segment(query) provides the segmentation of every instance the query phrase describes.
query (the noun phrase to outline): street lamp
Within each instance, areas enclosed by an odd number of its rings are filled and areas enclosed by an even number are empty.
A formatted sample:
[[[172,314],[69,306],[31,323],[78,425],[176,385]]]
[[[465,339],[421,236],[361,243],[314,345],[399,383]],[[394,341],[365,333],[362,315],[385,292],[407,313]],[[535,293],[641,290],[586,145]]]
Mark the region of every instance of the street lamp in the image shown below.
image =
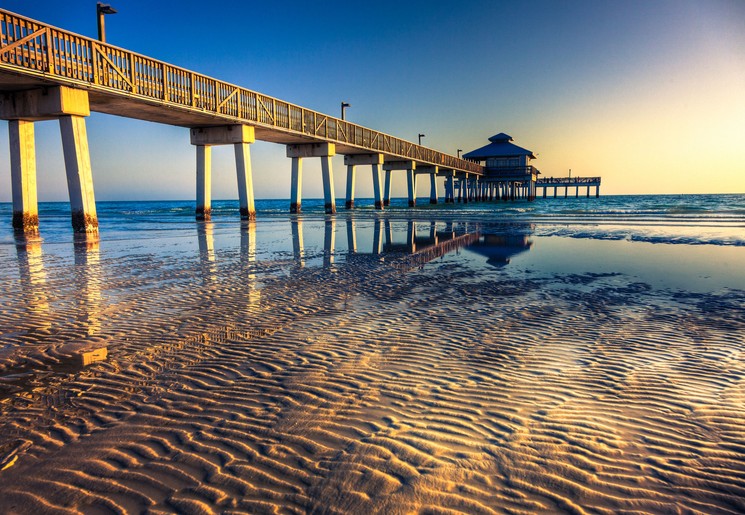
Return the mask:
[[[98,37],[99,41],[106,43],[105,30],[104,15],[111,14],[116,14],[117,10],[113,8],[108,4],[104,4],[101,2],[97,2],[97,9]]]
[[[351,104],[346,102],[341,102],[341,119],[344,120],[345,120],[345,111],[347,107],[351,107]]]
[[[457,157],[460,158],[462,150],[463,149],[457,149]]]
[[[421,139],[427,135],[423,134],[419,133],[421,134],[418,134],[419,144],[421,147]]]

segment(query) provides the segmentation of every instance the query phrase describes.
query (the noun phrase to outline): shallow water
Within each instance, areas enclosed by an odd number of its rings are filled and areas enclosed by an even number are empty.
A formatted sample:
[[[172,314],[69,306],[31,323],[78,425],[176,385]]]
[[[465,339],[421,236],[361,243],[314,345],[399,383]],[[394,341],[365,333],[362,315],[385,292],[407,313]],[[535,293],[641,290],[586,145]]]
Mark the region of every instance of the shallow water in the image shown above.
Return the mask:
[[[265,212],[251,225],[220,212],[213,223],[194,223],[189,208],[164,203],[148,211],[139,204],[112,208],[137,218],[103,215],[101,241],[74,241],[69,230],[42,223],[42,239],[15,239],[8,229],[0,235],[0,446],[0,507],[5,512],[93,512],[403,513],[670,512],[738,513],[745,511],[745,247],[737,243],[741,226],[720,226],[716,245],[706,233],[704,221],[683,240],[676,222],[653,226],[642,217],[608,230],[580,216],[568,223],[494,213],[478,208],[393,210],[380,217],[370,209],[328,217],[314,213],[297,217]],[[655,231],[666,239],[644,238]]]

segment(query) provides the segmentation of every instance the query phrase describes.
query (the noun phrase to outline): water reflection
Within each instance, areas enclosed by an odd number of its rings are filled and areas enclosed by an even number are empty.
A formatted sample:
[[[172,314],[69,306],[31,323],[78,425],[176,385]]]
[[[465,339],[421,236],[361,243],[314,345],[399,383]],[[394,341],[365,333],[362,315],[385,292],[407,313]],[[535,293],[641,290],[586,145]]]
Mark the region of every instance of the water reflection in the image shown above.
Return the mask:
[[[38,235],[28,235],[21,233],[16,233],[15,238],[20,280],[23,293],[23,301],[27,315],[25,322],[31,330],[47,330],[51,328],[51,323],[49,297],[46,284],[47,278],[43,263],[42,240]]]
[[[247,307],[251,310],[259,308],[261,299],[261,292],[258,287],[256,269],[256,226],[256,221],[243,221],[241,225],[240,245],[241,269],[243,273],[245,289],[245,298],[247,303]]]
[[[324,229],[324,263],[323,261],[324,268],[330,267],[334,262],[335,240],[336,217],[332,217],[325,220]]]
[[[99,242],[97,235],[90,236],[82,234],[76,236],[74,243],[74,251],[76,299],[79,327],[90,337],[96,334],[101,330],[101,322],[100,318],[102,298],[101,289],[102,283],[100,257]]]
[[[303,231],[302,218],[298,217],[291,220],[291,228],[293,248],[293,255],[299,266],[304,268],[305,262]]]
[[[512,226],[508,232],[494,232],[484,233],[479,240],[469,247],[469,250],[483,256],[487,257],[487,263],[493,266],[500,267],[504,266],[510,263],[512,258],[517,255],[530,250],[534,242],[529,238],[533,231],[533,224],[525,224],[525,226],[517,227]]]
[[[214,246],[214,223],[211,221],[201,221],[197,223],[197,230],[199,254],[202,277],[205,284],[214,283],[217,279],[217,268],[215,251]]]

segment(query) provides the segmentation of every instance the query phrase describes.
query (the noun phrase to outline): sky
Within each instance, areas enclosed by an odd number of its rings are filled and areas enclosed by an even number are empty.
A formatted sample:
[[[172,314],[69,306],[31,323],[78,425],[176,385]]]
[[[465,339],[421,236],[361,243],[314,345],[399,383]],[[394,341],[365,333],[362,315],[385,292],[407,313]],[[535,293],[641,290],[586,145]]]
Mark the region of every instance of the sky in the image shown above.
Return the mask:
[[[487,144],[490,136],[504,131],[538,156],[533,164],[546,176],[602,176],[602,194],[707,193],[745,193],[745,0],[633,0],[605,2],[577,0],[475,1],[431,1],[381,0],[374,2],[305,1],[237,2],[110,0],[119,13],[106,17],[107,42],[118,46],[337,117],[341,100],[348,102],[347,120],[411,141],[424,132],[423,145],[448,153],[467,152]],[[196,154],[183,128],[93,113],[87,122],[96,200],[194,199]],[[95,0],[0,0],[0,7],[89,37],[96,37]],[[40,202],[68,199],[58,123],[51,121],[36,123],[38,191]],[[290,198],[290,162],[282,145],[257,141],[251,148],[256,198]],[[231,146],[213,148],[213,199],[237,199],[234,155]],[[10,178],[6,122],[0,122],[0,172],[0,201],[10,201]],[[303,198],[322,198],[319,159],[304,160]],[[341,155],[333,159],[337,199],[345,194],[346,173]],[[372,196],[372,181],[365,167],[358,167],[357,198]],[[393,172],[394,197],[405,195],[405,174]],[[428,196],[428,181],[419,180],[418,195]]]

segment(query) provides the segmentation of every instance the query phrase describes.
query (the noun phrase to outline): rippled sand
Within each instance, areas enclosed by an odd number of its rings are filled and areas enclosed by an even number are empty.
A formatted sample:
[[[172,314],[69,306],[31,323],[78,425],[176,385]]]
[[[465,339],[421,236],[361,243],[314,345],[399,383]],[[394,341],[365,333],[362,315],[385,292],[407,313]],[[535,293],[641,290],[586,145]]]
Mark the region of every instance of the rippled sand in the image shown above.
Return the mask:
[[[175,253],[139,251],[127,257],[93,247],[77,248],[71,260],[44,254],[44,246],[29,245],[3,260],[0,369],[0,506],[2,513],[212,513],[745,513],[745,292],[733,290],[702,293],[656,288],[622,273],[560,274],[490,266],[466,249],[431,260],[363,253],[334,260],[319,250],[320,266],[304,266],[290,255],[259,261],[245,238],[240,244],[218,248],[200,239],[200,251]]]

